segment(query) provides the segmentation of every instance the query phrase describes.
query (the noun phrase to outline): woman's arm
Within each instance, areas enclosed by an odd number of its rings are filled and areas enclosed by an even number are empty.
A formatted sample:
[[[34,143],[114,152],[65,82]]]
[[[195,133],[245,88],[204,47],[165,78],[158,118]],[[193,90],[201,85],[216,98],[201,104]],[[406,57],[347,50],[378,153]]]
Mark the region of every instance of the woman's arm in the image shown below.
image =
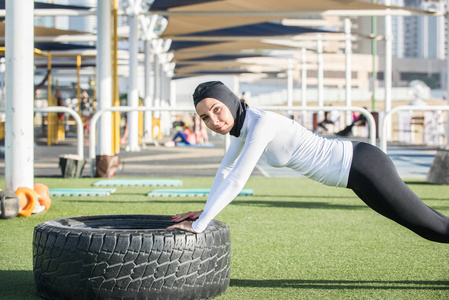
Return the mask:
[[[235,164],[227,176],[221,180],[219,185],[214,187],[213,192],[209,196],[203,212],[198,219],[192,225],[193,231],[198,232],[202,232],[213,218],[227,205],[235,198],[242,189],[249,178],[253,170],[269,142],[275,137],[275,132],[267,119],[258,119],[250,128],[242,151]]]
[[[240,139],[231,136],[231,142],[222,161],[216,174],[212,185],[210,191],[208,198],[209,198],[214,194],[225,178],[226,178],[233,168],[242,151],[244,146],[244,142]]]
[[[214,197],[211,195],[213,195],[232,169],[242,150],[244,145],[243,141],[234,137],[232,137],[230,145],[222,161],[214,179],[212,186],[209,193],[208,200]],[[193,220],[195,220],[200,216],[203,211],[195,211],[193,212],[183,213],[175,215],[172,219],[173,222],[182,222],[177,224],[167,227],[167,229],[179,229],[191,232],[196,233],[192,227]]]

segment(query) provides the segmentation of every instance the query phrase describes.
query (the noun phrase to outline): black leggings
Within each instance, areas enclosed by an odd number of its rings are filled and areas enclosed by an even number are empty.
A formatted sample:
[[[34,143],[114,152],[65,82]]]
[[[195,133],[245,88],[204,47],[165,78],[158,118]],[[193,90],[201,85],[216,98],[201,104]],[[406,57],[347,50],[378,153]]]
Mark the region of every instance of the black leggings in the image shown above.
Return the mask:
[[[422,201],[400,178],[394,165],[390,158],[382,151],[376,147],[366,143],[360,142],[353,142],[354,146],[354,154],[347,187],[351,189],[371,208],[382,215],[400,224],[421,236],[429,240],[444,243],[449,243],[449,218],[426,205]]]

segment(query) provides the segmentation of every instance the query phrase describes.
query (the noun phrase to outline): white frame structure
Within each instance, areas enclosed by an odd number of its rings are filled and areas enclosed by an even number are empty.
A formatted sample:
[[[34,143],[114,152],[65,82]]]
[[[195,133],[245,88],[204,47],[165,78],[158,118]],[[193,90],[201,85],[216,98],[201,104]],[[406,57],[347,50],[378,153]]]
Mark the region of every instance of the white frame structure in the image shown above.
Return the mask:
[[[7,28],[5,40],[6,50],[6,79],[8,83],[6,90],[6,135],[5,166],[6,188],[13,190],[20,186],[32,187],[34,179],[34,151],[33,143],[34,139],[33,109],[33,40],[72,41],[91,41],[97,39],[101,55],[97,56],[97,87],[101,112],[113,111],[109,106],[111,97],[110,49],[110,6],[111,0],[97,0],[98,9],[84,10],[48,10],[36,9],[26,0],[6,0],[6,10],[0,10],[0,16],[6,17]],[[289,17],[322,16],[383,16],[387,18],[393,16],[415,16],[424,14],[438,16],[444,16],[449,20],[449,14],[445,12],[429,12],[416,10],[398,9],[392,9],[383,11],[343,10],[309,11],[276,11],[268,12],[246,11],[237,12],[233,11],[199,12],[159,12],[164,16],[187,15],[222,15],[237,16],[241,17],[250,16],[267,16],[274,20]],[[33,24],[34,16],[50,16],[98,15],[98,32],[96,36],[91,35],[72,37],[34,37]],[[103,118],[99,136],[101,146],[98,153],[107,154],[111,152],[111,141],[110,122]],[[386,54],[391,55],[388,44],[391,33],[386,27]],[[162,109],[143,107],[132,108],[138,111],[162,111]],[[162,53],[155,51],[155,62],[160,60],[167,64],[162,58],[167,56]],[[391,57],[387,57],[385,71],[391,71]],[[155,69],[155,81],[158,83],[162,80],[160,72]],[[151,12],[139,12],[147,17],[157,15]],[[349,107],[333,107],[332,110],[347,110]],[[314,107],[300,107],[299,110],[314,110]],[[392,92],[387,90],[392,88],[386,83],[386,96]],[[351,107],[351,109],[366,114],[367,112]],[[160,84],[155,84],[154,89],[161,89]],[[286,107],[290,110],[296,110],[296,107]],[[447,86],[449,89],[449,76],[447,76]],[[384,4],[389,4],[391,0],[385,0]],[[366,117],[371,122],[372,115]],[[119,15],[127,13],[120,10]],[[125,111],[118,108],[114,111]],[[91,127],[92,131],[96,131],[95,127]],[[446,131],[449,133],[449,124]],[[390,101],[388,96],[385,101]],[[322,106],[317,109],[322,111]],[[449,41],[449,29],[447,32]],[[160,95],[159,91],[156,96]],[[369,135],[374,138],[373,134]]]

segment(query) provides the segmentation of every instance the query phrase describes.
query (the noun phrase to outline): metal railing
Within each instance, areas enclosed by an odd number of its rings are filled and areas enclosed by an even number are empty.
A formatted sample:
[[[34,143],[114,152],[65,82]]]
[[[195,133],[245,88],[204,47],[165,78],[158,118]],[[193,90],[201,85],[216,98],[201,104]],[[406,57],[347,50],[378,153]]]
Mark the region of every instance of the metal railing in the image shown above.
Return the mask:
[[[152,108],[140,106],[139,107],[121,106],[119,107],[115,107],[105,108],[98,111],[93,115],[90,122],[89,143],[89,151],[90,169],[90,173],[91,177],[94,177],[95,156],[96,156],[95,150],[96,142],[96,126],[99,119],[103,114],[110,112],[126,112],[135,111],[139,112],[152,111],[156,111],[160,112],[164,111],[171,112],[195,112],[195,108],[191,107],[167,108],[156,108],[152,107]]]
[[[352,106],[349,107],[345,106],[327,106],[323,107],[311,106],[306,107],[296,106],[291,107],[287,106],[261,106],[260,109],[274,111],[317,111],[331,111],[329,110],[336,111],[355,111],[359,112],[366,117],[367,121],[369,125],[369,143],[376,146],[376,127],[374,118],[370,112],[364,108],[360,107]]]
[[[77,125],[77,149],[78,155],[80,159],[84,159],[83,132],[83,124],[81,119],[77,112],[72,109],[66,107],[58,106],[50,106],[48,107],[34,107],[34,112],[55,112],[66,113],[72,116],[74,119]],[[5,108],[0,108],[0,112],[5,112]]]
[[[391,121],[392,114],[393,114],[400,111],[449,111],[449,106],[397,106],[392,109],[387,113],[385,115],[382,121],[379,126],[380,149],[386,153],[387,153],[387,125],[386,127],[387,122]]]
[[[124,106],[119,107],[113,107],[102,109],[96,112],[91,119],[90,123],[89,142],[90,175],[94,178],[95,155],[96,157],[95,149],[96,143],[95,139],[96,135],[96,126],[99,119],[104,113],[113,112],[125,112],[136,111],[141,112],[145,111],[172,112],[195,112],[195,108],[191,107],[163,108],[133,107]],[[369,125],[369,138],[371,144],[376,145],[376,135],[375,120],[369,111],[361,107],[357,107],[353,106],[349,107],[341,107],[337,106],[327,107],[301,107],[295,106],[291,107],[287,106],[265,106],[259,108],[261,109],[273,111],[323,111],[329,109],[337,111],[356,111],[365,116]]]

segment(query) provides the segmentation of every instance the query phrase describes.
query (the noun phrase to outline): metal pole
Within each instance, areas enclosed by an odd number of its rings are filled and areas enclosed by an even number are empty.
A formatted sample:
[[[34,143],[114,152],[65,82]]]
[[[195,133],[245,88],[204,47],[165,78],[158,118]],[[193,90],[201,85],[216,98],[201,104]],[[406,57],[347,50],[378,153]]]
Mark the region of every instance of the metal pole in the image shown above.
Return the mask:
[[[323,82],[324,78],[323,63],[323,42],[321,36],[320,37],[317,42],[318,63],[317,77],[318,83],[318,106],[322,108],[324,105],[324,86]],[[320,110],[319,113],[319,119],[323,119],[324,115],[322,110]]]
[[[164,92],[163,90],[165,77],[164,70],[165,57],[165,53],[161,54],[161,56],[162,56],[159,62],[159,66],[158,71],[159,71],[157,75],[159,78],[158,85],[159,83],[158,89],[157,87],[158,95],[157,99],[160,100],[156,103],[156,107],[161,107],[162,101],[165,100],[164,97]]]
[[[97,78],[96,82],[97,86],[97,110],[111,108],[112,90],[111,61],[111,0],[97,0],[97,50],[98,54],[96,58],[97,70]],[[106,114],[98,125],[98,153],[102,155],[111,155],[112,133],[111,123],[112,121],[111,114]],[[90,129],[92,132],[93,128]]]
[[[154,82],[152,79],[153,74],[152,62],[153,58],[152,57],[151,40],[147,39],[145,42],[145,63],[144,61],[145,67],[145,90],[144,107],[152,107],[153,97],[152,98],[154,87]],[[152,111],[144,111],[144,134],[146,142],[150,142],[153,140],[152,135]]]
[[[307,64],[306,53],[306,48],[302,48],[301,51],[301,62],[302,66],[301,73],[301,98],[302,106],[303,108],[307,106],[307,67],[306,62]],[[306,127],[307,123],[307,114],[304,110],[302,113],[303,119],[303,123]]]
[[[51,66],[52,61],[51,56],[51,52],[49,52],[47,56],[47,72],[49,72],[49,75],[47,79],[47,106],[49,106],[53,105],[52,85]],[[47,146],[50,146],[53,142],[52,132],[54,131],[50,129],[54,126],[54,121],[55,119],[54,114],[47,114]]]
[[[78,112],[80,116],[81,114],[81,99],[80,82],[80,76],[81,60],[81,56],[79,55],[78,54],[76,58],[77,72],[77,97],[78,103],[77,108],[78,106]]]
[[[166,104],[162,102],[166,102],[168,100],[167,95],[167,75],[165,72],[166,64],[167,66],[166,59],[166,55],[164,55],[164,60],[159,69],[159,70],[161,73],[161,80],[158,82],[161,84],[160,91],[160,95],[159,99],[161,99],[160,106],[164,105]]]
[[[138,53],[138,15],[133,11],[128,15],[130,32],[129,33],[129,66],[128,89],[128,106],[135,107],[139,107],[139,99],[137,83],[138,71],[138,63],[137,59]],[[138,117],[138,113],[134,111],[129,111],[127,120],[128,126],[128,139],[129,151],[140,151],[140,148],[138,138],[139,134]]]
[[[176,107],[176,86],[175,81],[171,80],[171,79],[173,76],[174,75],[170,75],[170,80],[169,86],[170,92],[170,107]]]
[[[373,63],[372,70],[372,79],[371,77],[372,83],[372,111],[376,111],[376,97],[375,93],[376,91],[377,69],[376,62],[377,48],[377,44],[376,39],[373,38],[372,43],[372,65]],[[374,37],[377,36],[377,19],[374,15],[371,18],[371,33]],[[378,0],[373,0],[370,2],[374,3]]]
[[[345,43],[346,49],[345,47],[346,61],[346,94],[346,99],[345,103],[347,107],[352,106],[352,96],[351,92],[352,88],[352,72],[351,59],[352,55],[351,42],[351,23],[349,18],[344,19],[344,24],[346,39]],[[347,111],[345,121],[346,119],[346,126],[351,125],[352,121],[352,116],[351,111]]]
[[[159,49],[156,49],[156,52],[154,53],[153,70],[154,76],[153,80],[154,84],[153,103],[153,107],[158,107],[158,103],[160,100],[159,95],[160,83],[160,72],[159,70],[160,66]],[[160,115],[159,112],[155,112],[154,116],[159,119]]]
[[[448,104],[449,106],[449,45],[446,51],[446,64],[447,62],[446,69],[446,93]],[[449,0],[447,1],[446,10],[447,10],[446,15],[446,32],[447,36],[446,39],[446,43],[448,43],[449,41]],[[449,145],[449,112],[447,113],[446,128],[446,146]]]
[[[287,80],[287,105],[288,107],[292,107],[293,105],[293,66],[292,59],[289,58],[288,61]],[[292,115],[292,111],[290,110],[287,111],[288,115],[290,116]]]
[[[5,51],[6,63],[6,101],[5,152],[5,177],[6,189],[15,191],[19,187],[33,188],[34,184],[34,119],[33,115],[34,97],[34,85],[33,81],[34,73],[34,23],[34,3],[27,0],[6,0],[6,7],[6,47]]]
[[[118,81],[118,0],[113,0],[112,15],[113,20],[112,25],[113,30],[112,47],[112,99],[111,106],[120,106],[119,92]],[[112,119],[112,148],[111,150],[114,155],[118,154],[120,151],[120,121],[121,117],[119,112],[115,112],[111,115]]]
[[[385,98],[385,105],[384,110],[387,114],[391,109],[391,100],[392,78],[392,38],[393,40],[392,31],[392,16],[387,14],[385,17],[385,67],[384,76]],[[387,128],[387,139],[390,140],[391,138],[391,120],[386,124]],[[385,0],[384,4],[388,6],[391,5],[391,0]],[[387,9],[387,13],[391,10]]]

